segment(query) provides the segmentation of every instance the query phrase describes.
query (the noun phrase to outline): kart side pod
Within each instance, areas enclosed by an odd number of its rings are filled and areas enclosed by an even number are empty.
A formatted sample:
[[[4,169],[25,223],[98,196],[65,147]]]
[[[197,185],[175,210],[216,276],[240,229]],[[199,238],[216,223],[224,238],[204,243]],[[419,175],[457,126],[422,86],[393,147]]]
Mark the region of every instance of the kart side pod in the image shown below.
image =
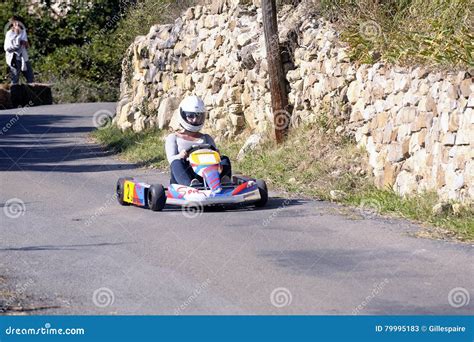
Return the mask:
[[[121,178],[117,181],[116,191],[117,201],[122,205],[129,205],[131,204],[142,207],[147,207],[154,211],[161,211],[164,207],[166,203],[166,193],[164,187],[160,184],[149,185],[149,184],[134,181],[134,179],[129,177]]]

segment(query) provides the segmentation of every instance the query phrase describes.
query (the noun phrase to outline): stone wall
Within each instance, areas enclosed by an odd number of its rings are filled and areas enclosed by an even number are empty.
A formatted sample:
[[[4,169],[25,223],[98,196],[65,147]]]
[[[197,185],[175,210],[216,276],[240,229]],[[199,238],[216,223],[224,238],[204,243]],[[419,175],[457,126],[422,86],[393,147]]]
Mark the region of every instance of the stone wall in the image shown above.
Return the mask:
[[[53,103],[52,92],[49,84],[32,83],[30,84],[22,84],[14,85],[0,84],[0,109],[7,109],[28,106],[32,106],[49,105]]]
[[[245,7],[224,2],[216,2],[210,7],[197,6],[190,9],[172,25],[153,26],[148,35],[138,37],[130,47],[123,61],[123,74],[121,88],[121,97],[117,110],[116,122],[123,129],[131,128],[138,131],[150,126],[166,127],[169,123],[174,124],[173,115],[177,114],[176,109],[182,97],[191,93],[201,96],[209,109],[208,127],[225,136],[233,136],[240,133],[244,127],[260,131],[264,131],[271,121],[270,98],[262,22],[261,10],[254,6]],[[295,18],[297,13],[286,10],[282,19]],[[280,41],[287,41],[288,30],[280,30]],[[287,58],[286,68],[291,68],[292,62]]]
[[[322,112],[337,117],[343,124],[337,128],[337,132],[353,135],[358,144],[366,148],[377,185],[381,187],[394,187],[401,195],[435,188],[443,198],[471,201],[474,196],[474,87],[472,77],[468,72],[431,71],[420,67],[404,68],[377,63],[373,65],[356,65],[349,60],[347,48],[339,41],[337,32],[331,24],[313,16],[316,12],[304,2],[297,9],[286,7],[279,13],[279,36],[288,84],[289,100],[294,109],[291,115],[291,125],[295,129],[302,123],[314,121]],[[123,129],[131,128],[138,131],[151,126],[176,127],[177,107],[181,98],[191,93],[201,96],[209,110],[207,126],[221,136],[232,137],[245,130],[265,131],[273,121],[271,110],[261,11],[257,6],[220,1],[208,7],[197,6],[190,9],[172,25],[153,26],[147,36],[137,37],[124,58],[120,100],[115,121]]]
[[[338,42],[337,33],[330,24],[308,22],[301,26],[300,48],[295,51],[296,69],[288,72],[287,77],[291,84],[290,102],[294,104],[293,120],[311,121],[323,110],[331,109],[331,114],[344,116],[345,124],[339,131],[354,132],[356,141],[367,150],[370,164],[378,187],[392,187],[401,194],[406,194],[436,189],[442,198],[470,201],[474,198],[474,85],[472,75],[464,71],[450,72],[430,71],[421,67],[398,67],[377,63],[373,65],[353,65],[346,56],[347,49]]]

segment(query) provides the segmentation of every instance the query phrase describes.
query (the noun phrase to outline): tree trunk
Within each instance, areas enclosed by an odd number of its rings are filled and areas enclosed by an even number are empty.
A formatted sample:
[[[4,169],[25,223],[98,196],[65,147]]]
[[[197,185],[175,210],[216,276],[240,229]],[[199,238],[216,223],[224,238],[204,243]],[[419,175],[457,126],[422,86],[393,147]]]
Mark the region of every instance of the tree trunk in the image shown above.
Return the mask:
[[[284,76],[279,43],[277,21],[276,4],[275,0],[263,0],[261,1],[267,58],[268,71],[270,80],[270,88],[272,105],[272,109],[275,131],[275,137],[277,144],[283,141],[290,123],[290,114],[288,111],[288,99],[286,91],[285,77]]]

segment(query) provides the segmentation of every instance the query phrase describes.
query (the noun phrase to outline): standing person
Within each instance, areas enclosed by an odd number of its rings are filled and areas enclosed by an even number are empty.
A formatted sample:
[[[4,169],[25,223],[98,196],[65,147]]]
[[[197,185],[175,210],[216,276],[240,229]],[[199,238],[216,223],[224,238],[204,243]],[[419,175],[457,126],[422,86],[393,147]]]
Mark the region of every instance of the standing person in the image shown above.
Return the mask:
[[[6,54],[6,62],[10,69],[11,78],[11,82],[13,85],[18,84],[20,75],[22,72],[28,83],[34,82],[34,77],[32,67],[28,57],[28,51],[29,45],[25,26],[22,23],[18,16],[13,16],[10,20],[11,29],[7,31],[5,36],[4,47]]]

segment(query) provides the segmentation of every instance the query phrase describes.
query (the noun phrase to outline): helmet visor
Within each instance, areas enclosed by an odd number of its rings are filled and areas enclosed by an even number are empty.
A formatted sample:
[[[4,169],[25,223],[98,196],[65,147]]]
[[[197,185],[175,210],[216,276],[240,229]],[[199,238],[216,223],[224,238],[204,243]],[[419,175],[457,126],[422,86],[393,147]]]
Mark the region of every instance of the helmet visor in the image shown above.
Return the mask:
[[[192,112],[182,111],[182,115],[185,120],[190,124],[195,126],[203,124],[205,119],[205,113],[199,112]]]

